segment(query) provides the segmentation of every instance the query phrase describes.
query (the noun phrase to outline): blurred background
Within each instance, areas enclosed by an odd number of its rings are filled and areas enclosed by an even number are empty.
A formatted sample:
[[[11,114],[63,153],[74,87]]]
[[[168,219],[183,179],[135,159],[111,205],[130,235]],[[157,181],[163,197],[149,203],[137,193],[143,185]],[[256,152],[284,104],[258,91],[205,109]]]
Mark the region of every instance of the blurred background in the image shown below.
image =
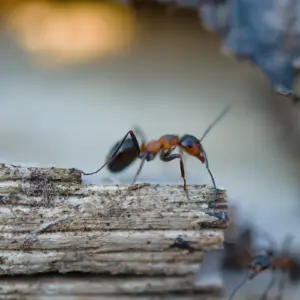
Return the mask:
[[[217,34],[205,29],[197,12],[188,8],[179,9],[166,5],[137,3],[133,9],[120,3],[105,1],[2,1],[0,7],[0,77],[1,104],[0,117],[1,162],[31,166],[75,167],[91,173],[103,163],[111,146],[136,124],[142,127],[149,139],[155,139],[164,134],[181,134],[189,133],[199,137],[226,105],[231,104],[233,108],[203,141],[217,185],[227,189],[232,202],[240,206],[244,215],[258,226],[270,232],[279,243],[292,231],[296,237],[294,243],[300,250],[300,210],[299,189],[300,167],[299,144],[299,107],[284,97],[275,95],[270,91],[268,79],[255,65],[224,55],[221,50],[223,41]],[[176,160],[165,164],[158,159],[145,165],[138,181],[181,184],[179,164]],[[138,162],[113,178],[106,169],[94,176],[83,179],[88,183],[130,183],[138,167]],[[188,184],[211,184],[206,168],[197,159],[187,157],[185,161]]]

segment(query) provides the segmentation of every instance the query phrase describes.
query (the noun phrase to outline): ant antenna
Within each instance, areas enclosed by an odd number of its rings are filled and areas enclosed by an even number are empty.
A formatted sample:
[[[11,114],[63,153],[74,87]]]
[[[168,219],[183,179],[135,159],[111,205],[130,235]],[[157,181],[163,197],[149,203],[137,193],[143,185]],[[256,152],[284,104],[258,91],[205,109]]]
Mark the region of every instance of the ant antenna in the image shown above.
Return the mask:
[[[219,115],[208,127],[205,131],[200,139],[200,142],[205,138],[210,131],[222,118],[229,110],[231,107],[231,105],[227,105]]]
[[[232,300],[237,291],[247,282],[248,278],[248,277],[250,273],[248,270],[246,273],[246,276],[244,278],[233,291],[230,296],[228,300]]]

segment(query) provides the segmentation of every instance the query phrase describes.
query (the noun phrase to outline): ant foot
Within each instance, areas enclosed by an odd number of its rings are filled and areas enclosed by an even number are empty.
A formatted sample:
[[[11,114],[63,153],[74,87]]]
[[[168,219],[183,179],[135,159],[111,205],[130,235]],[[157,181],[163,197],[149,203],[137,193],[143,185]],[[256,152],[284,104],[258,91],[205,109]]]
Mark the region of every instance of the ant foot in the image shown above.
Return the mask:
[[[184,191],[186,195],[188,200],[190,200],[189,193],[188,189],[184,189]]]
[[[128,191],[131,191],[136,190],[141,188],[150,186],[150,184],[148,183],[144,183],[140,184],[135,184],[128,187]]]
[[[186,180],[183,178],[182,177],[183,183],[183,188],[186,192],[187,190]]]

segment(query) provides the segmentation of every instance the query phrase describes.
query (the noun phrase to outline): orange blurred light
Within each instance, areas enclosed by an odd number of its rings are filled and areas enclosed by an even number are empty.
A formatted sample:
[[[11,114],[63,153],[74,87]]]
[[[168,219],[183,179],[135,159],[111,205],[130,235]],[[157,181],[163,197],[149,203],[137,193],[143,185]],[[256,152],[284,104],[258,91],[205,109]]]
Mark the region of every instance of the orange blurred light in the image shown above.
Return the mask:
[[[104,55],[113,54],[119,52],[131,44],[134,38],[135,26],[134,18],[129,9],[120,5],[104,3],[88,3],[90,2],[61,4],[47,1],[40,0],[21,3],[12,7],[4,16],[4,24],[7,31],[14,37],[21,47],[42,57],[44,63],[50,64],[61,63],[66,64],[86,62]]]

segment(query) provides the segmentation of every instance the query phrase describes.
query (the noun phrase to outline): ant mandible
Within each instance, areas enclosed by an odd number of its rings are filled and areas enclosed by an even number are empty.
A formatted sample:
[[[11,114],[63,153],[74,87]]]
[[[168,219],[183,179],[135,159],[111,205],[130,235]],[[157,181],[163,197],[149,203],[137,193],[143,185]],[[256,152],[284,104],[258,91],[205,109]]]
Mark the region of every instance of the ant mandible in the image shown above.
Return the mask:
[[[103,169],[107,165],[109,170],[114,173],[122,171],[131,164],[138,158],[142,159],[141,163],[134,177],[131,185],[134,185],[141,171],[145,161],[151,161],[155,159],[157,154],[160,154],[160,159],[165,162],[169,162],[175,159],[180,159],[180,164],[181,176],[184,182],[184,189],[186,192],[186,184],[185,171],[182,157],[183,155],[182,151],[190,155],[195,157],[205,164],[213,183],[214,191],[213,199],[216,200],[216,192],[217,190],[214,178],[209,168],[209,165],[206,153],[201,142],[202,142],[212,128],[227,112],[230,108],[229,104],[208,127],[200,139],[198,139],[194,136],[187,134],[183,135],[181,138],[177,135],[169,134],[164,135],[157,140],[153,140],[147,143],[144,135],[140,128],[136,127],[135,130],[131,130],[126,133],[122,140],[116,143],[109,153],[108,159],[100,168],[93,172],[87,173],[81,172],[85,175],[92,175],[97,173]],[[180,147],[180,154],[174,154],[172,153],[177,147]],[[141,146],[138,144],[137,135],[142,138]]]

